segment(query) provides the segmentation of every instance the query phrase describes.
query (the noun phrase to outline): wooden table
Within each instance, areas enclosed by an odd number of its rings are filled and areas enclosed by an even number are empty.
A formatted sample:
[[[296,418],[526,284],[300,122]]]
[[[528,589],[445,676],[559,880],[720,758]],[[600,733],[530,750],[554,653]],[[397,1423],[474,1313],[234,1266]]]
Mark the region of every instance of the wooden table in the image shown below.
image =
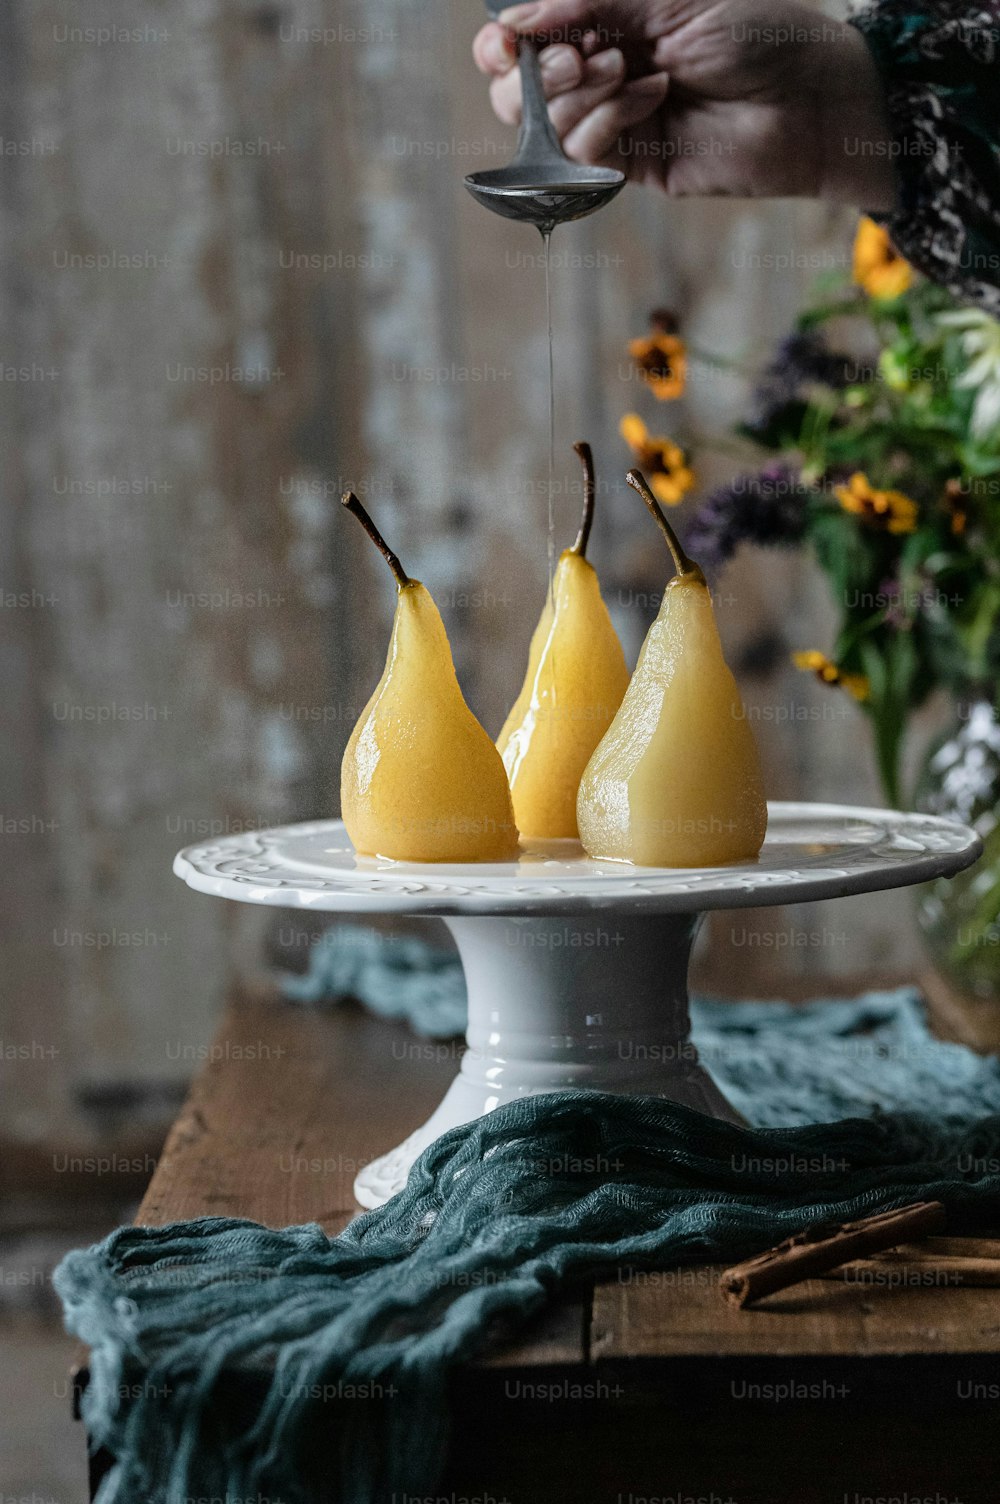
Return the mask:
[[[968,1288],[869,1288],[826,1280],[807,1283],[753,1311],[733,1311],[718,1295],[718,1268],[702,1266],[658,1274],[620,1275],[558,1305],[520,1339],[457,1374],[453,1389],[457,1419],[448,1475],[434,1497],[456,1504],[464,1498],[490,1504],[796,1504],[996,1504],[1000,1497],[1000,1290]],[[356,1213],[350,1187],[359,1166],[397,1142],[428,1114],[458,1064],[458,1046],[420,1042],[403,1027],[377,1021],[352,1006],[322,1013],[269,1000],[234,1004],[166,1144],[137,1220],[152,1225],[206,1214],[246,1216],[276,1227],[315,1220],[334,1234]]]

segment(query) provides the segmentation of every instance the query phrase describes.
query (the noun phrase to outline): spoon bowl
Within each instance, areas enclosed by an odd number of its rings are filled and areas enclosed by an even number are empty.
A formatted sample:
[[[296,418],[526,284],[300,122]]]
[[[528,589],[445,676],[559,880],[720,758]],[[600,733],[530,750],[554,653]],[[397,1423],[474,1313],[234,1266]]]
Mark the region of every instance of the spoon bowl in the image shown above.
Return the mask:
[[[467,189],[483,206],[504,217],[533,224],[543,233],[550,233],[556,224],[583,218],[601,208],[620,192],[626,181],[623,173],[609,168],[580,166],[565,160],[542,166],[515,162],[506,167],[481,171],[468,175],[464,181]]]

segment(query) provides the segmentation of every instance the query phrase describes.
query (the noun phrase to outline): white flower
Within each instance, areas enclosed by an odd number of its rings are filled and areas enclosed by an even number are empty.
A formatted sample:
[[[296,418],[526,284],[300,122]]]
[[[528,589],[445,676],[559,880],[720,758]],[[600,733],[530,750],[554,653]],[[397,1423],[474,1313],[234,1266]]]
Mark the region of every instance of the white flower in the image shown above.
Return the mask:
[[[969,363],[956,382],[956,387],[976,391],[971,421],[971,433],[977,440],[1000,439],[1000,322],[980,310],[966,309],[937,315],[937,322],[941,325],[960,332],[962,349]]]

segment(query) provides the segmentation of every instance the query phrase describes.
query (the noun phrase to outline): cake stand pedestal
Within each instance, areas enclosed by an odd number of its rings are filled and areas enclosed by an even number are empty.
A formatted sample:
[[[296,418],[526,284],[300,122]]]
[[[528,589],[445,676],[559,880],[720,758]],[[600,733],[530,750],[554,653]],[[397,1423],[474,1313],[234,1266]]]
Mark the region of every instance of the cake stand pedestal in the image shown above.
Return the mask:
[[[378,1206],[402,1187],[415,1157],[440,1134],[517,1097],[572,1087],[618,1093],[656,1094],[732,1122],[740,1119],[702,1065],[689,1035],[687,976],[691,948],[702,915],[706,910],[784,904],[891,888],[953,874],[972,863],[982,850],[978,837],[965,826],[939,818],[841,806],[771,803],[767,839],[757,862],[707,869],[640,868],[590,860],[576,842],[524,843],[519,861],[458,866],[400,863],[356,856],[341,821],[324,821],[246,833],[187,848],[175,858],[174,871],[198,891],[250,903],[353,914],[389,913],[443,917],[456,939],[468,988],[467,1048],[456,1079],[431,1117],[400,1145],[360,1171],[354,1193],[363,1207]]]

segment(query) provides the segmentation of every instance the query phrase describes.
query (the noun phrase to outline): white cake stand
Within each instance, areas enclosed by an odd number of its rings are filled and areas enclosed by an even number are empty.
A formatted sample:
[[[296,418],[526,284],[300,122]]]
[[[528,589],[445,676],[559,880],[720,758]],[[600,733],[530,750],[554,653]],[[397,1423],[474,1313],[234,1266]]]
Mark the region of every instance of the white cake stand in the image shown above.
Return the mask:
[[[771,803],[767,839],[757,862],[710,869],[653,869],[589,860],[575,842],[525,843],[520,860],[504,864],[420,865],[356,857],[341,821],[315,822],[241,834],[186,848],[175,858],[174,871],[195,890],[244,902],[349,914],[389,913],[443,917],[456,939],[468,988],[468,1046],[458,1075],[433,1115],[403,1143],[359,1172],[354,1193],[363,1207],[378,1206],[403,1186],[414,1158],[437,1136],[516,1097],[571,1087],[664,1096],[723,1119],[740,1119],[702,1065],[689,1038],[687,971],[691,948],[703,911],[804,901],[892,888],[954,874],[977,859],[982,845],[972,830],[941,818],[831,805]]]

